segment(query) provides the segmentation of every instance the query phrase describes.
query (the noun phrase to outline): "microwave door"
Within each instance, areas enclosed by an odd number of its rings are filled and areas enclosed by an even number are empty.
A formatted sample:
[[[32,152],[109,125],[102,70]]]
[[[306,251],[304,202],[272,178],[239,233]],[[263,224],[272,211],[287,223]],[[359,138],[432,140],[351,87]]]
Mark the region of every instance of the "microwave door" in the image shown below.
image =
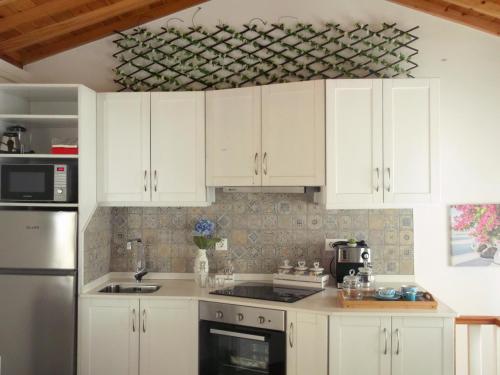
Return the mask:
[[[32,201],[49,202],[54,200],[54,165],[39,164],[35,165],[29,164],[6,164],[2,165],[1,180],[1,196],[2,200],[13,201]]]

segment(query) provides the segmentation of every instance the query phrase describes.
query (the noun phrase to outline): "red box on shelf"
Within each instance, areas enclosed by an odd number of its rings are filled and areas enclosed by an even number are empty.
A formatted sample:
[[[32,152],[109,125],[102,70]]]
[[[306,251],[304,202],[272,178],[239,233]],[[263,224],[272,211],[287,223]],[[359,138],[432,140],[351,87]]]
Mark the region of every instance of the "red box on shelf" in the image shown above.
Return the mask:
[[[51,153],[53,154],[72,155],[77,155],[78,153],[78,147],[52,147],[51,149]]]

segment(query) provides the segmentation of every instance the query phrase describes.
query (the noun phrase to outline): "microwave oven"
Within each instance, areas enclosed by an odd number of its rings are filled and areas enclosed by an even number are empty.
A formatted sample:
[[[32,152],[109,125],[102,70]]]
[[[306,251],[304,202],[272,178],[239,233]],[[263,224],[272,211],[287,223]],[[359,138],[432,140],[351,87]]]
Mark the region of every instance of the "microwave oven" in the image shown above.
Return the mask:
[[[76,166],[65,164],[1,164],[0,200],[4,201],[35,202],[51,202],[60,203],[77,201],[77,173]]]

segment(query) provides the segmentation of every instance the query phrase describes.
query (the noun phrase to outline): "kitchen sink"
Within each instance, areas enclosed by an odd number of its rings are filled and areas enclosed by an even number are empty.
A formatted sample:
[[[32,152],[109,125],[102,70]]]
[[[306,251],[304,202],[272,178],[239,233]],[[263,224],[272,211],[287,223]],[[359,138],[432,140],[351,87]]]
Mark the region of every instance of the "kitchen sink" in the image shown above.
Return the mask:
[[[142,294],[153,293],[160,289],[162,286],[147,284],[148,285],[134,284],[111,284],[98,291],[99,293],[120,294]]]

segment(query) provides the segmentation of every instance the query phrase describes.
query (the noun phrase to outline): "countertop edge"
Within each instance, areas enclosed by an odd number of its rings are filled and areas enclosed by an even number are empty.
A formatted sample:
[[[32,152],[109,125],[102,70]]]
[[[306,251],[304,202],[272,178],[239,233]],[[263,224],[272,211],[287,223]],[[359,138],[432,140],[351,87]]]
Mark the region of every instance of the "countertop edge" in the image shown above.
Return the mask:
[[[148,300],[177,300],[200,301],[243,305],[251,307],[275,309],[297,312],[312,313],[333,316],[365,316],[369,315],[390,316],[411,316],[451,318],[455,318],[458,314],[438,299],[438,306],[437,310],[413,309],[367,309],[345,308],[339,306],[337,296],[338,289],[328,286],[324,291],[292,304],[285,303],[215,295],[209,294],[207,290],[197,287],[192,279],[188,278],[178,279],[171,278],[165,279],[147,279],[142,282],[146,285],[150,283],[161,284],[164,289],[160,289],[160,293],[166,293],[166,284],[171,284],[172,289],[169,294],[132,294],[121,295],[111,294],[100,294],[98,291],[109,283],[115,282],[130,283],[135,282],[128,277],[116,277],[118,275],[108,274],[88,285],[78,297],[82,299],[133,299]],[[122,276],[129,276],[126,274],[118,274]]]

